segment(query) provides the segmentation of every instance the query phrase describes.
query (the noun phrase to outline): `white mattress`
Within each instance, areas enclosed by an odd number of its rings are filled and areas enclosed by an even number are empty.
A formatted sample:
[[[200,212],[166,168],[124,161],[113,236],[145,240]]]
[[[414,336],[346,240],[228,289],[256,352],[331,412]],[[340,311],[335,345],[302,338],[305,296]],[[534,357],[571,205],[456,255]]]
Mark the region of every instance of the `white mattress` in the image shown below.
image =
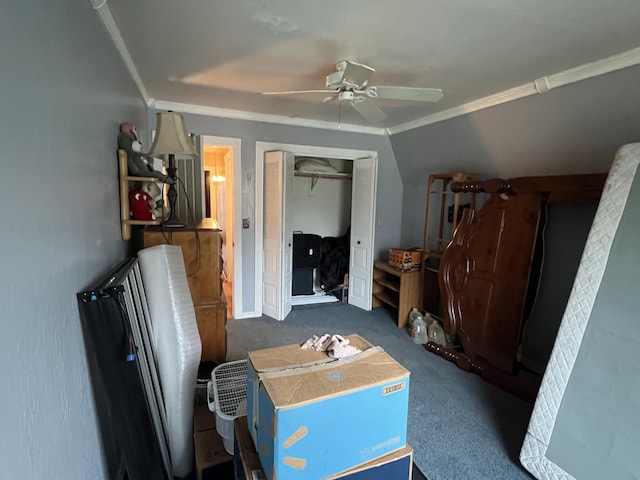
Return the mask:
[[[623,146],[618,151],[606,182],[600,202],[590,231],[567,305],[552,352],[536,401],[520,456],[521,464],[538,479],[571,479],[575,478],[546,457],[546,455],[557,414],[584,334],[603,275],[614,236],[619,224],[640,159],[640,142]]]
[[[181,246],[162,245],[141,250],[138,255],[150,315],[152,330],[151,337],[156,356],[166,412],[168,441],[174,477],[186,477],[193,471],[193,409],[198,368],[202,349],[193,306],[185,270]]]

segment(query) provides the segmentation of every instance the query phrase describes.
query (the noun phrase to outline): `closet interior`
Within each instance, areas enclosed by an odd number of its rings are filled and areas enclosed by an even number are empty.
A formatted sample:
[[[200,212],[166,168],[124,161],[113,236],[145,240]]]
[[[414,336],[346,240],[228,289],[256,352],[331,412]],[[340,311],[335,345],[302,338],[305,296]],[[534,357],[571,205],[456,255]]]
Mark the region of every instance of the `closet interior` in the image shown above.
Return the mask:
[[[296,155],[292,194],[286,200],[290,205],[293,233],[293,278],[291,290],[291,304],[298,305],[346,301],[345,294],[348,281],[349,253],[351,214],[353,160],[300,157]]]

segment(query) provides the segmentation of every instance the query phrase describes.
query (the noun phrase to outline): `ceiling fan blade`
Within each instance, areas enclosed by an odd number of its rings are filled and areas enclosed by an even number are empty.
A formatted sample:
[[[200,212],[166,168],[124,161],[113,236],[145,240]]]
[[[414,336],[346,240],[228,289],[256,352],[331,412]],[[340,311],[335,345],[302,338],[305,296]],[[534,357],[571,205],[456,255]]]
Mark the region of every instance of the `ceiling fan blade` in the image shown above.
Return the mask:
[[[344,73],[342,77],[342,83],[350,87],[361,88],[365,85],[371,75],[375,70],[368,66],[347,60],[344,63]]]
[[[363,99],[359,101],[353,101],[351,104],[355,110],[367,120],[372,123],[381,123],[386,119],[387,115],[376,105],[372,101],[368,100],[364,97],[358,97]]]
[[[327,89],[322,89],[320,90],[311,90],[289,91],[267,92],[260,93],[263,95],[281,95],[298,94],[321,93],[325,94],[330,93],[332,94],[337,93],[337,90]]]
[[[374,98],[426,102],[437,102],[443,98],[443,93],[441,89],[433,88],[402,87],[394,86],[372,86],[366,88],[367,95]]]

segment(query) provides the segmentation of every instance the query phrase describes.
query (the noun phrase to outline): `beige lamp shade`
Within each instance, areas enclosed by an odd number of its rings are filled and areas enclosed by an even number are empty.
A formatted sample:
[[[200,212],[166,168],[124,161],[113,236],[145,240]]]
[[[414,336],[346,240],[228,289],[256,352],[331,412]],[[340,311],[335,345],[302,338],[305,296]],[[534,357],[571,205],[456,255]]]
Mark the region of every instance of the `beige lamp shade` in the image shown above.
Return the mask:
[[[156,115],[157,119],[156,124],[156,134],[153,143],[149,152],[150,155],[161,155],[166,154],[199,156],[193,145],[189,137],[185,124],[184,119],[181,114],[173,112],[158,112]]]

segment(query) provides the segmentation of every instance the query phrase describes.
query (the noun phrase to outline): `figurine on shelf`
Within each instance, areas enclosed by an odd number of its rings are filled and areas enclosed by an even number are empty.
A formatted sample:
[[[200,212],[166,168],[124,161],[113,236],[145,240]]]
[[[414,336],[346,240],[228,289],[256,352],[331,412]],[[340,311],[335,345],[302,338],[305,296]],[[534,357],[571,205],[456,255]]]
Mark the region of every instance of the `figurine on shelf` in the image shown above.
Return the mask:
[[[131,190],[129,193],[129,199],[132,218],[136,220],[148,221],[152,221],[153,219],[151,208],[152,197],[148,194],[140,190]]]
[[[131,214],[132,218],[136,220],[153,221],[163,221],[167,219],[169,215],[168,208],[164,203],[162,196],[162,189],[154,182],[144,182],[141,189],[137,189],[129,191],[129,195]]]
[[[161,181],[168,184],[174,184],[175,180],[163,173],[154,169],[151,165],[153,161],[153,157],[150,157],[151,164],[147,160],[148,155],[142,153],[142,144],[138,139],[135,127],[132,123],[122,123],[120,126],[120,131],[118,135],[118,148],[123,149],[127,154],[127,163],[129,175],[134,176],[158,178]]]
[[[165,203],[162,190],[158,183],[154,182],[144,182],[142,185],[142,191],[150,196],[150,209],[153,220],[164,221],[169,218],[169,206]]]

